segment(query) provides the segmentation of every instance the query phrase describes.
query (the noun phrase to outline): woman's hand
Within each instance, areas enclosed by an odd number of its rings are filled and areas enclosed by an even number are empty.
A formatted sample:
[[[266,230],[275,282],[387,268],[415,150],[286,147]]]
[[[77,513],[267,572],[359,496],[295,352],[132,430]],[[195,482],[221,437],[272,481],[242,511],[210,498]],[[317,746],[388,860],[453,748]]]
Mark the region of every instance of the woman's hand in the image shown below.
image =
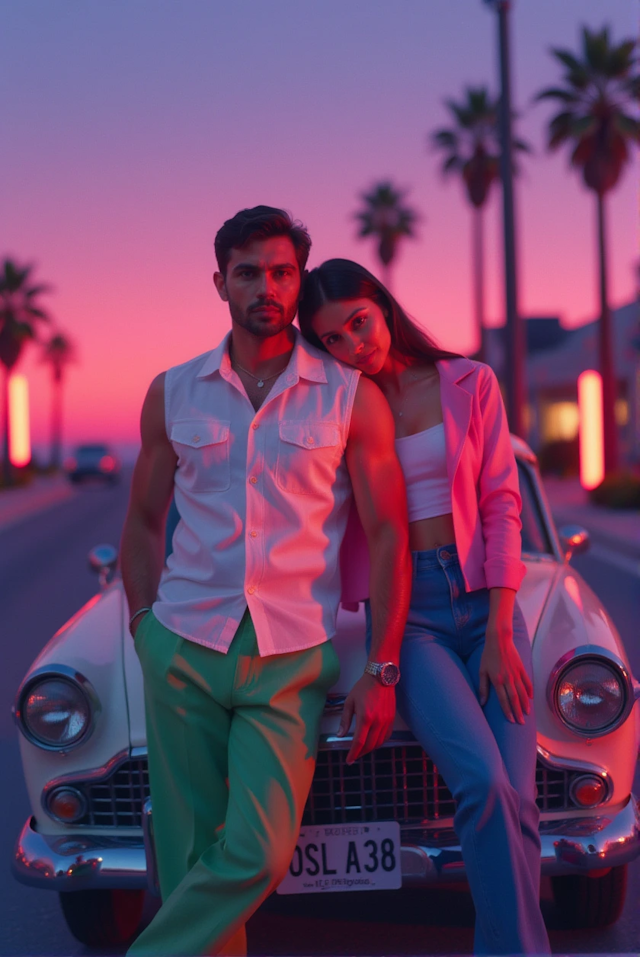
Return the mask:
[[[489,695],[489,685],[493,684],[505,716],[513,723],[524,724],[524,715],[530,713],[530,701],[533,697],[533,686],[513,641],[513,615],[515,600],[515,591],[507,588],[491,588],[490,593],[490,608],[485,640],[485,646],[481,659],[479,673],[479,697],[481,706],[485,705]]]
[[[503,635],[500,639],[490,636],[488,632],[480,664],[479,679],[479,693],[480,703],[483,707],[489,696],[489,683],[494,686],[501,706],[509,721],[524,724],[524,714],[530,714],[530,700],[533,696],[533,686],[511,637],[506,641]]]

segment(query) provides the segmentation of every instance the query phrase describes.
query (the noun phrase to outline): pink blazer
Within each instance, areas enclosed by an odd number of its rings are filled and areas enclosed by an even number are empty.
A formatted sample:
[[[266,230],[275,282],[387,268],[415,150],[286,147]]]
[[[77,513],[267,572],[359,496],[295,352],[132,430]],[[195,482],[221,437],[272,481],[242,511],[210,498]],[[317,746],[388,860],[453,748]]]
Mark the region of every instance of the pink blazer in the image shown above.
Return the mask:
[[[525,567],[521,560],[520,517],[521,503],[516,462],[511,446],[506,414],[497,380],[490,366],[464,358],[438,360],[446,448],[447,470],[452,496],[452,512],[457,549],[467,591],[496,587],[519,588],[525,573]],[[356,510],[352,508],[341,553],[342,601],[350,604],[368,597],[369,567],[367,544]]]

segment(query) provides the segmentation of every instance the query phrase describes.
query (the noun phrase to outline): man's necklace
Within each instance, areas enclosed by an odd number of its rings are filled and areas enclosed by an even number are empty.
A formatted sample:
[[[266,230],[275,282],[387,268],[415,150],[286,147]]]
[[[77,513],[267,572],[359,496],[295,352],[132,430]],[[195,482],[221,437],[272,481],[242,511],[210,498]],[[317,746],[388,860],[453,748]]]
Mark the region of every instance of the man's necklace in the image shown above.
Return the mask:
[[[237,360],[233,359],[233,364],[238,369],[257,381],[257,388],[263,388],[266,382],[280,375],[288,365],[288,360],[286,365],[276,372],[268,376],[258,376],[247,370],[238,363]]]

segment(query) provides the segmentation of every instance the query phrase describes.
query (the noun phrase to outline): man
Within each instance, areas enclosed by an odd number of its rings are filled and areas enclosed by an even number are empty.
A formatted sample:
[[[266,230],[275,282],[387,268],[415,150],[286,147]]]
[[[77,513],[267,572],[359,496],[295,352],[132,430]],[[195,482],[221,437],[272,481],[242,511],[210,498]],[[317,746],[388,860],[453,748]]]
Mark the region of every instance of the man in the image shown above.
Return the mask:
[[[149,766],[162,908],[130,950],[131,955],[245,953],[244,922],[283,878],[292,857],[314,769],[319,725],[328,689],[340,670],[332,644],[339,593],[338,553],[353,492],[372,555],[373,663],[350,692],[342,719],[341,734],[356,720],[349,762],[384,742],[393,722],[400,641],[409,600],[410,574],[403,478],[394,451],[394,426],[388,406],[376,386],[307,344],[292,327],[310,246],[308,232],[281,210],[263,206],[238,213],[217,232],[215,287],[231,313],[231,332],[215,350],[159,375],[150,386],[141,415],[142,450],[137,461],[122,542],[122,571],[131,617],[130,626],[144,674]],[[173,495],[180,517],[167,563],[163,568],[165,518]]]

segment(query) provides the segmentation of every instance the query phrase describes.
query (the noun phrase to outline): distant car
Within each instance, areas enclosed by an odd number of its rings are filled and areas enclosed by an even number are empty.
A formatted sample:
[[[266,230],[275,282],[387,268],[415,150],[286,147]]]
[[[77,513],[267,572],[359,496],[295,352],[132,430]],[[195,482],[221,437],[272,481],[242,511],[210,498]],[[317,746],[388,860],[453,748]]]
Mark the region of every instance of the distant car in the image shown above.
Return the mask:
[[[31,812],[17,840],[13,862],[14,875],[25,884],[58,891],[71,932],[85,944],[111,946],[133,936],[140,920],[144,891],[156,889],[141,668],[127,627],[129,612],[121,581],[115,574],[115,549],[105,545],[92,551],[91,561],[102,577],[103,589],[60,630],[35,660],[17,692],[15,712]],[[638,692],[621,639],[602,604],[568,562],[572,553],[588,547],[587,533],[573,526],[557,533],[549,513],[533,453],[521,440],[513,438],[523,501],[523,558],[528,569],[518,598],[532,639],[538,736],[537,780],[543,874],[550,875],[555,901],[568,925],[599,927],[616,921],[624,904],[628,863],[640,854],[640,817],[632,786],[639,740],[636,702]],[[430,758],[398,717],[391,741],[349,767],[344,760],[351,740],[335,736],[346,693],[361,673],[365,662],[363,609],[356,613],[340,610],[335,645],[343,665],[340,678],[327,697],[316,770],[296,851],[279,893],[309,893],[432,884],[465,878],[465,867],[453,825],[454,800]]]
[[[88,478],[97,478],[102,479],[110,483],[118,482],[121,465],[120,460],[109,446],[102,444],[84,444],[76,447],[72,455],[65,461],[64,465],[70,480],[76,483]]]

